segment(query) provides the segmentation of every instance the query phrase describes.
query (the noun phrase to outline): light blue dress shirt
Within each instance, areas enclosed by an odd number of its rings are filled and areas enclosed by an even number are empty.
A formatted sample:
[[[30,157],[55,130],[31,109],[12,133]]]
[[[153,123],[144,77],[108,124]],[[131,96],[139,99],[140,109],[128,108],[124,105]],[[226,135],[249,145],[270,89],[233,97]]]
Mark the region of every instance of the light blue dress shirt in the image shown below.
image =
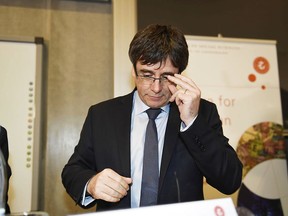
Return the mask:
[[[142,174],[143,163],[144,145],[146,129],[148,122],[148,116],[145,111],[150,108],[142,102],[139,96],[137,90],[134,95],[134,100],[132,112],[131,125],[131,144],[130,148],[131,152],[131,177],[133,182],[131,188],[131,208],[139,207],[141,190]],[[162,155],[164,142],[164,138],[168,117],[170,107],[171,106],[167,105],[161,108],[162,110],[155,120],[157,128],[158,138],[158,146],[159,160],[158,164],[160,169]]]

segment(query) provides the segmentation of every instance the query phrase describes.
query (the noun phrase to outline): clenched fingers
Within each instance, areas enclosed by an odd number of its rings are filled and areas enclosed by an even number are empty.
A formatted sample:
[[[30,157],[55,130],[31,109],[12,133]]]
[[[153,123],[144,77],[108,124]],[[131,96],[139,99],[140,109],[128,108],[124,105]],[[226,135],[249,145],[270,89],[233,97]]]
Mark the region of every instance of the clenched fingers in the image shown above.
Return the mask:
[[[89,182],[87,188],[87,192],[93,196],[93,198],[97,199],[101,199],[110,202],[116,202],[120,201],[120,199],[127,195],[127,191],[129,190],[129,186],[132,182],[131,178],[125,177],[122,176],[117,173],[111,169],[104,169],[104,170],[93,177]]]

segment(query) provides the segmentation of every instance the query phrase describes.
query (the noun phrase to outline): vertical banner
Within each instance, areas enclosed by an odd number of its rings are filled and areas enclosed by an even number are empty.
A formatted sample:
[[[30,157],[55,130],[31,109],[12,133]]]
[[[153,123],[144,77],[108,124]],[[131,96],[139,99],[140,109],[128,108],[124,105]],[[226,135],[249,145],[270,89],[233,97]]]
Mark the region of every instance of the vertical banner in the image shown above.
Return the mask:
[[[201,90],[203,98],[216,104],[222,121],[225,136],[229,138],[231,144],[236,151],[243,164],[243,183],[240,189],[232,196],[235,205],[249,209],[256,215],[288,215],[288,188],[287,169],[285,153],[285,145],[283,133],[280,91],[276,47],[275,41],[241,39],[186,36],[190,52],[189,64],[184,73],[191,78]],[[205,198],[220,198],[221,194],[204,183],[205,193]]]
[[[8,201],[12,212],[24,212],[33,210],[37,210],[39,199],[39,177],[41,161],[40,155],[41,109],[41,99],[42,49],[42,41],[32,37],[31,40],[11,40],[0,39],[0,124],[7,129],[9,150],[9,164],[12,171],[12,175],[9,182]]]

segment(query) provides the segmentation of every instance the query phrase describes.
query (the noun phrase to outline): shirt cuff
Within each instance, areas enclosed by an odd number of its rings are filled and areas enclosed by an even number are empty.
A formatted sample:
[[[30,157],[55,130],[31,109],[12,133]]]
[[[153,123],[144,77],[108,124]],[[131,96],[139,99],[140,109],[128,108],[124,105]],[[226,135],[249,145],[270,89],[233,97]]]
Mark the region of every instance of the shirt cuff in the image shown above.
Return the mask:
[[[186,125],[182,120],[180,127],[180,132],[183,132],[189,129],[189,127],[193,124],[196,119],[198,115],[194,117],[190,123],[191,124]]]
[[[86,183],[86,184],[83,191],[82,199],[81,203],[83,206],[87,206],[94,201],[96,200],[90,195],[85,191],[87,191],[87,187],[90,180]]]

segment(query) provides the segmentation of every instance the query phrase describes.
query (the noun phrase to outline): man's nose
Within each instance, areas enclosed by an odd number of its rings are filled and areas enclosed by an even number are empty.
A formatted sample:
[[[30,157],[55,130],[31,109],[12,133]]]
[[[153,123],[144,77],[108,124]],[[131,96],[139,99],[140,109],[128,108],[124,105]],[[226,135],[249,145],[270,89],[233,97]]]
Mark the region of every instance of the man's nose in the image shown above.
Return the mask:
[[[161,91],[162,89],[162,85],[159,79],[155,80],[154,81],[151,85],[151,88],[153,92],[157,93]]]

